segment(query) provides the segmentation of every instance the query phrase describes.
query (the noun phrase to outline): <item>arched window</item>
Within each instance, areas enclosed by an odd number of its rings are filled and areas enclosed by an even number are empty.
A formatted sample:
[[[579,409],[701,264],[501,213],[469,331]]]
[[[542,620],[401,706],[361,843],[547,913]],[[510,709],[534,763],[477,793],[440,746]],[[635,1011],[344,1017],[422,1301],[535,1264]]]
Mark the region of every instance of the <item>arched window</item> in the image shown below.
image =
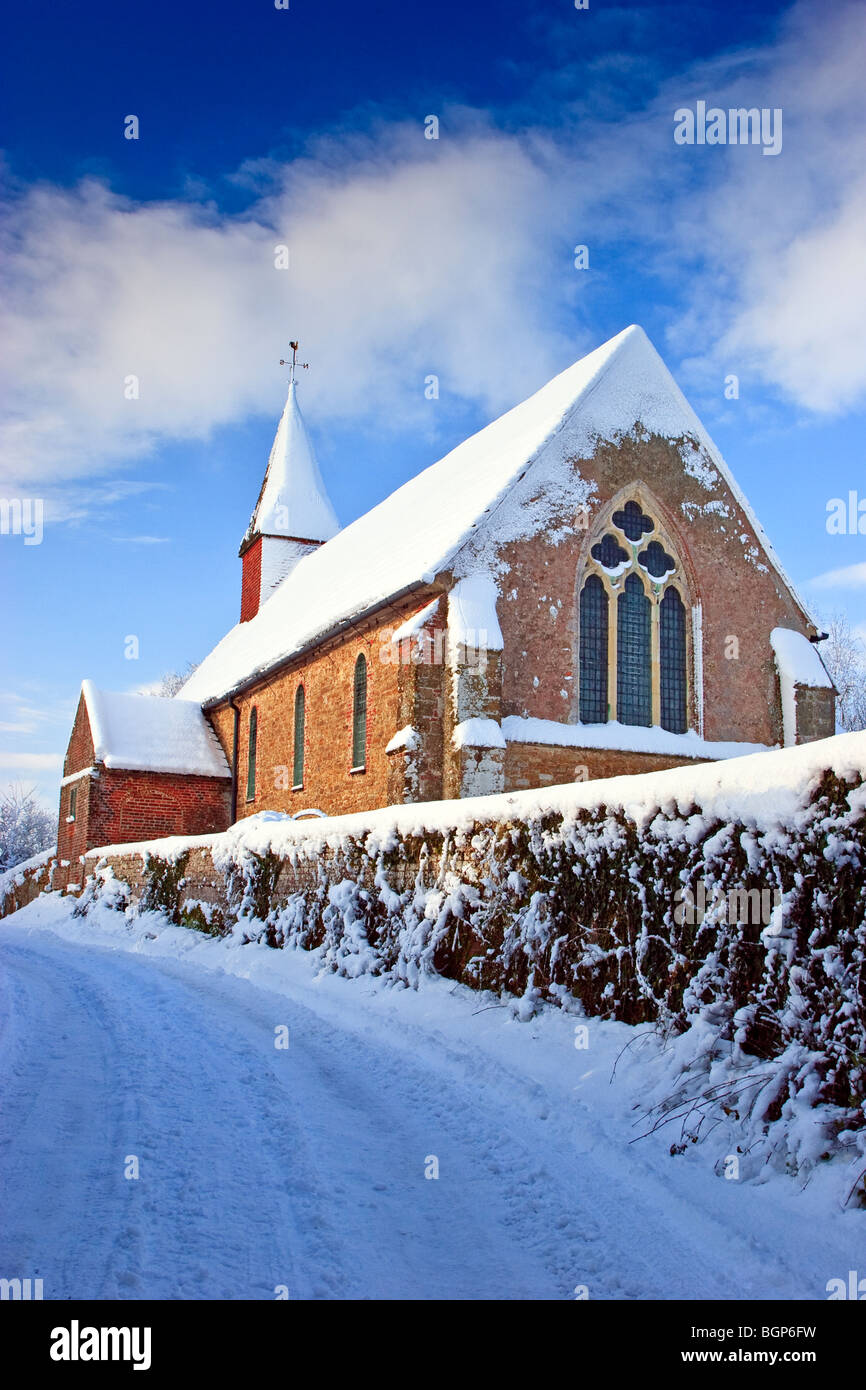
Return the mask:
[[[299,685],[296,691],[294,707],[293,760],[293,790],[302,787],[304,779],[304,749],[305,727],[305,691],[303,685]]]
[[[660,605],[660,689],[661,727],[675,733],[685,733],[687,728],[686,671],[686,644],[685,609],[677,589],[671,586],[666,589]]]
[[[617,602],[617,711],[619,721],[624,724],[650,726],[652,721],[651,654],[651,621],[650,602],[645,592],[643,584],[636,574],[632,573],[626,578],[624,590],[619,594]]]
[[[352,770],[362,770],[366,764],[367,702],[367,664],[364,655],[360,654],[356,661],[354,675],[353,700],[352,749]]]
[[[578,675],[578,717],[581,723],[617,722],[646,727],[658,725],[672,733],[686,733],[689,723],[688,661],[689,657],[685,580],[673,539],[635,496],[601,514],[599,530],[591,538],[579,592]],[[615,620],[609,604],[616,600]]]
[[[581,592],[580,603],[580,639],[579,665],[580,679],[579,716],[582,723],[606,723],[608,716],[608,597],[599,575],[590,574]]]
[[[251,711],[249,718],[248,756],[247,781],[247,788],[246,797],[247,801],[255,800],[256,784],[256,757],[257,735],[257,711],[255,707]]]

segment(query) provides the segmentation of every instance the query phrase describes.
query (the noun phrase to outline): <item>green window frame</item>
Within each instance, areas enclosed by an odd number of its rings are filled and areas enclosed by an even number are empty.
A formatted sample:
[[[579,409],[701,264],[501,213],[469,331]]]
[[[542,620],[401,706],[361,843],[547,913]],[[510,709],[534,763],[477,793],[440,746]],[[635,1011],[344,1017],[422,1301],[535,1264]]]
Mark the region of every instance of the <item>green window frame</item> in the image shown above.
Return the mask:
[[[305,729],[305,690],[302,684],[297,687],[294,706],[293,749],[293,790],[302,788],[304,780],[304,751]]]
[[[256,766],[257,744],[257,710],[254,706],[250,713],[249,722],[247,781],[246,801],[254,801],[256,792]]]
[[[352,771],[359,771],[365,769],[366,763],[367,711],[367,662],[362,652],[355,662],[353,689],[352,754]]]

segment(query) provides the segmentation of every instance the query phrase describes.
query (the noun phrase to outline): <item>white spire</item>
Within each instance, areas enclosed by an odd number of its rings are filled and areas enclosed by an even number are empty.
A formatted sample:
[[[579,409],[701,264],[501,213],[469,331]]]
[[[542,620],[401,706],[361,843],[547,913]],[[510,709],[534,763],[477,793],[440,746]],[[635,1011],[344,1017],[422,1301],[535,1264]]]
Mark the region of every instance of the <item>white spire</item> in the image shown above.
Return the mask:
[[[297,402],[295,383],[292,379],[270,454],[263,485],[248,533],[319,542],[330,540],[341,528],[326,491],[312,446]]]

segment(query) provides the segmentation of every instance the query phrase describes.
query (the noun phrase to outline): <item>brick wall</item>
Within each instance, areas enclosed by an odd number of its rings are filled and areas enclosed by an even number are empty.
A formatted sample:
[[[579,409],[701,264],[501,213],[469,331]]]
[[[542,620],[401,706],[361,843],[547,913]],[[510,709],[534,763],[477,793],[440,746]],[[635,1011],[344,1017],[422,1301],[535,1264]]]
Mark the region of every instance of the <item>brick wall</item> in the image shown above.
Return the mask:
[[[227,829],[230,822],[230,786],[229,779],[105,768],[101,763],[94,767],[94,749],[85,702],[81,697],[64,763],[64,778],[76,772],[87,770],[86,774],[61,787],[58,830],[58,863],[53,885],[59,887],[80,881],[82,855],[94,846],[124,843],[169,835],[194,835]],[[72,792],[77,792],[74,822],[69,820]]]
[[[590,462],[576,460],[576,471],[598,483],[590,504],[589,531],[578,531],[555,547],[542,536],[504,546],[503,557],[510,565],[498,611],[505,641],[502,713],[573,722],[578,720],[577,603],[585,554],[594,540],[593,517],[633,479],[642,481],[651,492],[658,518],[676,542],[686,571],[686,608],[699,600],[703,611],[704,736],[709,740],[732,740],[773,744],[781,742],[781,714],[770,633],[775,625],[807,633],[807,626],[792,597],[772,570],[745,514],[724,482],[711,493],[686,473],[677,448],[655,436],[647,441],[624,440],[620,446],[602,444]],[[695,689],[691,691],[690,725],[697,727]],[[727,508],[727,516],[705,508],[710,500]],[[727,638],[737,638],[738,658],[725,657],[734,647]]]
[[[242,554],[242,589],[240,622],[246,622],[256,616],[259,608],[261,585],[262,539],[259,535]]]
[[[313,806],[331,815],[370,809],[405,800],[431,799],[441,795],[441,739],[443,667],[391,660],[390,634],[407,617],[431,601],[429,593],[392,610],[347,637],[321,647],[316,654],[239,697],[238,819],[267,809],[293,813]],[[355,662],[361,652],[367,659],[367,734],[365,771],[352,773],[352,723]],[[297,686],[302,683],[305,690],[304,786],[293,789],[294,706]],[[420,723],[429,737],[419,759],[407,754],[386,754],[385,749],[397,729]],[[233,746],[234,715],[225,703],[207,714],[231,765]],[[247,801],[247,781],[250,714],[254,706],[258,714],[255,798]]]
[[[505,757],[505,789],[509,791],[563,784],[579,780],[588,780],[664,770],[686,764],[696,764],[703,760],[678,758],[674,756],[613,750],[570,748],[524,743],[512,743],[507,746]]]

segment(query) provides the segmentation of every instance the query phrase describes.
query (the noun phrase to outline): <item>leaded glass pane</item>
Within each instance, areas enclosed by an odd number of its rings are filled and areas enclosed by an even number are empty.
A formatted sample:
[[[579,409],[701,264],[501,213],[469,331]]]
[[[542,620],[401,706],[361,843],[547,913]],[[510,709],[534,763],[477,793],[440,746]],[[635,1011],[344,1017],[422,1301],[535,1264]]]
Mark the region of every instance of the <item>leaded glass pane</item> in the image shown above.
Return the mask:
[[[623,724],[650,726],[652,712],[651,689],[651,631],[650,602],[638,577],[633,574],[626,579],[624,591],[619,595],[617,621],[617,719]]]
[[[580,688],[579,703],[579,716],[582,723],[606,723],[608,716],[608,597],[601,579],[596,575],[591,575],[586,582],[580,596],[579,665]]]
[[[615,570],[630,559],[629,553],[621,546],[613,535],[606,533],[600,542],[594,545],[591,550],[592,557],[607,570]]]
[[[660,605],[660,672],[661,724],[664,729],[676,733],[685,733],[687,726],[686,638],[685,625],[685,608],[676,589],[669,586]]]
[[[612,519],[614,524],[633,542],[640,542],[644,535],[654,531],[654,524],[651,518],[644,514],[637,502],[629,500],[623,509],[614,513]]]
[[[676,567],[673,557],[668,554],[658,540],[653,540],[644,551],[638,555],[639,562],[653,578],[660,579],[674,571]]]

